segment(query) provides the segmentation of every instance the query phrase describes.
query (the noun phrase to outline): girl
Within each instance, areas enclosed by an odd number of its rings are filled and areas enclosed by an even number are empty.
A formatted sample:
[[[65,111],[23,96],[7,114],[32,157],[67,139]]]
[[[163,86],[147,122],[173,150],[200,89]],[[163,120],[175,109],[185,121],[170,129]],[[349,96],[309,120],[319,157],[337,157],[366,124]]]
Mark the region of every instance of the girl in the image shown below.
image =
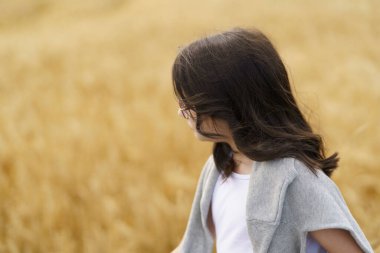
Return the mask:
[[[338,158],[337,152],[330,156],[325,155],[322,138],[314,133],[302,114],[292,93],[286,69],[277,52],[266,36],[256,29],[245,29],[237,27],[224,32],[207,36],[191,43],[180,50],[173,64],[172,75],[175,94],[179,101],[179,115],[184,117],[198,139],[214,142],[213,151],[202,169],[185,233],[180,244],[173,252],[184,253],[211,253],[215,240],[217,253],[248,253],[281,252],[290,253],[345,252],[373,252],[372,248],[348,208],[339,190],[330,177],[337,166]]]

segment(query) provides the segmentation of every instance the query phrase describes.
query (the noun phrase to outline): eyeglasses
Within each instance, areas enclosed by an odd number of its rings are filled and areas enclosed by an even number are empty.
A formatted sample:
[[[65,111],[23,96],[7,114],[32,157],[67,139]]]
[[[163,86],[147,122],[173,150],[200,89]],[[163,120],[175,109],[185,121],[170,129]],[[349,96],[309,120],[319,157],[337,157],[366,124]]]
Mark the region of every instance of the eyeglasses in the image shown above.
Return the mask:
[[[179,110],[181,111],[182,115],[185,119],[189,119],[191,117],[191,113],[190,115],[189,109],[184,109],[180,108]]]
[[[179,110],[181,111],[182,115],[185,119],[194,118],[192,114],[190,113],[190,109],[185,109],[185,105],[184,105],[183,101],[179,100],[179,108],[180,106]]]

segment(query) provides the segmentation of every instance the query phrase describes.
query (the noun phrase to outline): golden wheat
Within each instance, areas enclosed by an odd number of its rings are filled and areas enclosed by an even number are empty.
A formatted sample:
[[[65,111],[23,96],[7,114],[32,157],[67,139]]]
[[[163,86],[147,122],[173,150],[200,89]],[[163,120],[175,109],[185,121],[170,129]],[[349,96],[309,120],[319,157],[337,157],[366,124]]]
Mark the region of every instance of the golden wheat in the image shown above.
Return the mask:
[[[378,46],[380,30],[380,6],[378,1],[309,1],[294,0],[278,1],[132,1],[112,0],[80,1],[18,0],[0,2],[0,252],[126,252],[130,253],[157,252],[168,252],[176,246],[184,231],[200,169],[211,150],[211,144],[198,142],[185,122],[179,118],[171,84],[170,70],[178,47],[206,34],[238,26],[254,26],[264,31],[273,40],[288,68],[298,100],[316,130],[324,136],[329,152],[340,151],[341,166],[333,176],[341,190],[352,212],[376,251],[380,253],[380,178],[378,149],[380,151],[380,51]]]

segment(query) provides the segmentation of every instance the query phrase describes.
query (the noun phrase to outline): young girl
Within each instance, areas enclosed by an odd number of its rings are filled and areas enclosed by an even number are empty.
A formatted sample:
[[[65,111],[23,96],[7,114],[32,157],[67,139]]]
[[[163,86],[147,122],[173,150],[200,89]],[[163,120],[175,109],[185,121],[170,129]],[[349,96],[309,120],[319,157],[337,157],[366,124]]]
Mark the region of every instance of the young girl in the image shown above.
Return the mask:
[[[211,253],[215,240],[217,253],[259,253],[270,252],[279,253],[356,252],[373,252],[372,248],[348,208],[339,190],[330,177],[337,166],[338,158],[337,153],[326,157],[321,137],[314,133],[302,114],[292,93],[286,69],[274,47],[265,35],[253,28],[247,29],[236,28],[196,40],[180,50],[174,62],[172,73],[175,94],[179,101],[179,115],[183,116],[199,140],[214,142],[213,151],[202,169],[185,233],[180,244],[173,252],[184,253]]]

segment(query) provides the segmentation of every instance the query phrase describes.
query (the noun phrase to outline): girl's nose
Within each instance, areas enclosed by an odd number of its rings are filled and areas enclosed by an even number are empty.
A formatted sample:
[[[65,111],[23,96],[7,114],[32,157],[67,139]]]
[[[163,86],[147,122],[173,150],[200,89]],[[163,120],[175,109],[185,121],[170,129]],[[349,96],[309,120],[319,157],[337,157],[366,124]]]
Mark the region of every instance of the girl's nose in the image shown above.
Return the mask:
[[[180,117],[184,117],[183,116],[181,112],[181,109],[179,108],[177,112]]]

